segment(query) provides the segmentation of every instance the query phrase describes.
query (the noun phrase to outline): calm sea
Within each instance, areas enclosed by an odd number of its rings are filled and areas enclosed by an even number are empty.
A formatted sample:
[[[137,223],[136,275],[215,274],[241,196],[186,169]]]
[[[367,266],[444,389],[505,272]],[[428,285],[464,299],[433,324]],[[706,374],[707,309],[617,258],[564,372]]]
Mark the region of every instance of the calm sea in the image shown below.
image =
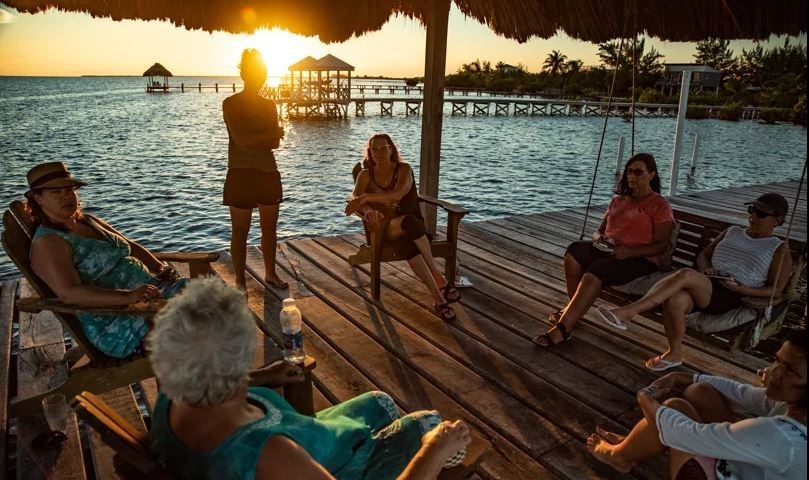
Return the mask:
[[[227,137],[221,114],[221,102],[230,92],[147,94],[143,78],[26,78],[0,77],[0,203],[3,207],[26,191],[25,172],[38,162],[63,160],[77,176],[90,184],[80,191],[85,210],[100,215],[131,238],[157,250],[217,250],[229,245],[229,220],[227,208],[221,205],[221,192],[226,170]],[[603,122],[601,118],[561,117],[451,117],[447,106],[443,132],[440,197],[472,209],[469,221],[585,205]],[[404,105],[397,105],[393,117],[378,116],[379,106],[368,103],[366,116],[341,120],[283,120],[287,136],[276,154],[286,193],[278,226],[280,239],[356,232],[361,228],[358,219],[344,217],[342,211],[352,186],[351,169],[362,157],[362,145],[374,132],[387,132],[396,140],[405,159],[418,171],[421,119],[404,115]],[[688,121],[678,191],[693,191],[798,178],[806,150],[806,130],[794,126],[708,120]],[[636,150],[652,152],[658,160],[664,184],[668,185],[675,120],[670,118],[637,119]],[[610,120],[594,202],[609,200],[619,136],[630,136],[630,124],[618,118]],[[699,163],[695,177],[686,175],[694,134],[700,134]],[[178,78],[171,81],[188,85],[239,82],[239,78]],[[17,274],[7,256],[0,252],[0,280]],[[250,240],[258,242],[257,219]]]

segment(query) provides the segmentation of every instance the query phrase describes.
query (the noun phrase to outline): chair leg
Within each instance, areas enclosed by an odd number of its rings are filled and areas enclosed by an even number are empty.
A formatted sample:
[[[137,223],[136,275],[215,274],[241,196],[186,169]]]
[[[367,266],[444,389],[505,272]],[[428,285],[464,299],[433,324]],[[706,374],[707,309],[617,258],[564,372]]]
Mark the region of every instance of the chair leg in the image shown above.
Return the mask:
[[[382,231],[376,231],[372,232],[371,249],[372,253],[371,264],[371,292],[374,300],[379,300],[381,295],[381,261],[382,239]]]
[[[445,277],[448,285],[454,285],[456,277],[457,272],[456,265],[457,261],[457,257],[453,255],[445,258]]]
[[[314,409],[313,387],[311,370],[304,370],[305,381],[287,384],[283,385],[284,397],[300,414],[312,416],[315,414]]]

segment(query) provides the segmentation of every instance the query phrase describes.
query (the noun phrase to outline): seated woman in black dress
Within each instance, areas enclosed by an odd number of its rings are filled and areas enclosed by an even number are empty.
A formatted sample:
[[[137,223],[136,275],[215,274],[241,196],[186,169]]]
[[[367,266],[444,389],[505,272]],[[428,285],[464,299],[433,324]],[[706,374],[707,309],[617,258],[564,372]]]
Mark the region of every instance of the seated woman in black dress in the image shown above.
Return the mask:
[[[356,213],[363,217],[371,229],[382,228],[386,242],[401,242],[403,248],[411,248],[412,254],[408,261],[411,267],[420,280],[427,286],[434,298],[436,311],[443,320],[450,321],[455,318],[455,311],[449,304],[461,299],[458,290],[444,278],[438,268],[432,255],[430,243],[420,208],[413,173],[409,164],[401,161],[398,150],[388,134],[375,134],[368,142],[363,167],[356,179],[353,194],[345,211],[346,215]]]

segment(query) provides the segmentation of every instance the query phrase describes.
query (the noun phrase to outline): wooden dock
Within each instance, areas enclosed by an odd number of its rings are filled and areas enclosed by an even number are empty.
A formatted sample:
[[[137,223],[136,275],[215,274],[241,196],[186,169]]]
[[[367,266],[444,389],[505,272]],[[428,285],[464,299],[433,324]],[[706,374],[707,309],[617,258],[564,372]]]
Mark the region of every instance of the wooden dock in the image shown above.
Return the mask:
[[[474,286],[463,289],[456,322],[446,324],[433,313],[431,297],[404,263],[382,264],[382,300],[373,303],[369,288],[368,269],[351,267],[346,260],[365,239],[359,234],[286,241],[279,246],[278,268],[304,315],[305,352],[317,360],[315,403],[319,409],[372,389],[387,391],[406,411],[434,407],[447,418],[462,418],[494,446],[479,468],[478,476],[487,479],[601,478],[668,479],[666,462],[645,462],[623,477],[591,459],[583,443],[597,425],[624,431],[640,418],[634,393],[657,377],[643,367],[643,361],[666,348],[662,325],[649,319],[638,319],[627,332],[616,332],[588,315],[576,330],[574,340],[549,350],[536,348],[529,339],[548,328],[547,316],[566,302],[561,258],[567,243],[578,238],[584,216],[582,208],[461,224],[459,247],[462,273]],[[4,283],[0,297],[0,342],[3,380],[0,384],[0,420],[15,429],[16,459],[0,455],[5,469],[19,478],[84,478],[113,479],[111,452],[92,431],[82,433],[73,418],[68,443],[63,449],[48,454],[30,450],[30,440],[45,427],[41,415],[9,422],[5,405],[13,395],[34,393],[57,381],[65,369],[57,363],[65,347],[60,326],[49,313],[33,315],[15,313],[11,302],[17,293],[17,281]],[[743,203],[767,191],[778,191],[793,202],[798,182],[782,182],[677,196],[671,199],[675,208],[740,224],[747,222]],[[694,339],[685,340],[685,371],[709,372],[751,382],[764,361],[742,352],[730,353]],[[264,287],[258,280],[264,275],[261,251],[251,246],[248,257],[249,307],[267,321],[272,331],[278,333],[277,314],[286,292]],[[105,399],[144,428],[134,398],[140,395],[149,407],[156,393],[153,379],[106,394]],[[806,190],[804,186],[791,236],[806,239]],[[19,353],[10,356],[12,321],[19,325]],[[226,281],[233,282],[232,268],[223,260],[213,270]],[[592,211],[588,231],[592,231],[604,210],[603,204]]]

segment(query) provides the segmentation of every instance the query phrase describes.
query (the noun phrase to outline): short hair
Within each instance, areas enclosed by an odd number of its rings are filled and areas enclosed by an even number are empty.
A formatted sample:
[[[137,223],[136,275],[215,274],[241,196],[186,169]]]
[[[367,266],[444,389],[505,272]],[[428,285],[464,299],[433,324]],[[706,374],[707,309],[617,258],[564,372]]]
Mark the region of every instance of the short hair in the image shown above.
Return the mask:
[[[155,326],[147,336],[147,348],[150,360],[161,389],[170,399],[193,405],[213,405],[221,403],[232,396],[249,375],[255,348],[255,324],[243,294],[227,286],[219,278],[192,280],[181,294],[171,299],[155,317]]]
[[[788,334],[785,340],[785,344],[787,342],[793,346],[797,348],[805,355],[807,354],[807,331],[803,328],[799,328],[801,329],[794,330]]]

